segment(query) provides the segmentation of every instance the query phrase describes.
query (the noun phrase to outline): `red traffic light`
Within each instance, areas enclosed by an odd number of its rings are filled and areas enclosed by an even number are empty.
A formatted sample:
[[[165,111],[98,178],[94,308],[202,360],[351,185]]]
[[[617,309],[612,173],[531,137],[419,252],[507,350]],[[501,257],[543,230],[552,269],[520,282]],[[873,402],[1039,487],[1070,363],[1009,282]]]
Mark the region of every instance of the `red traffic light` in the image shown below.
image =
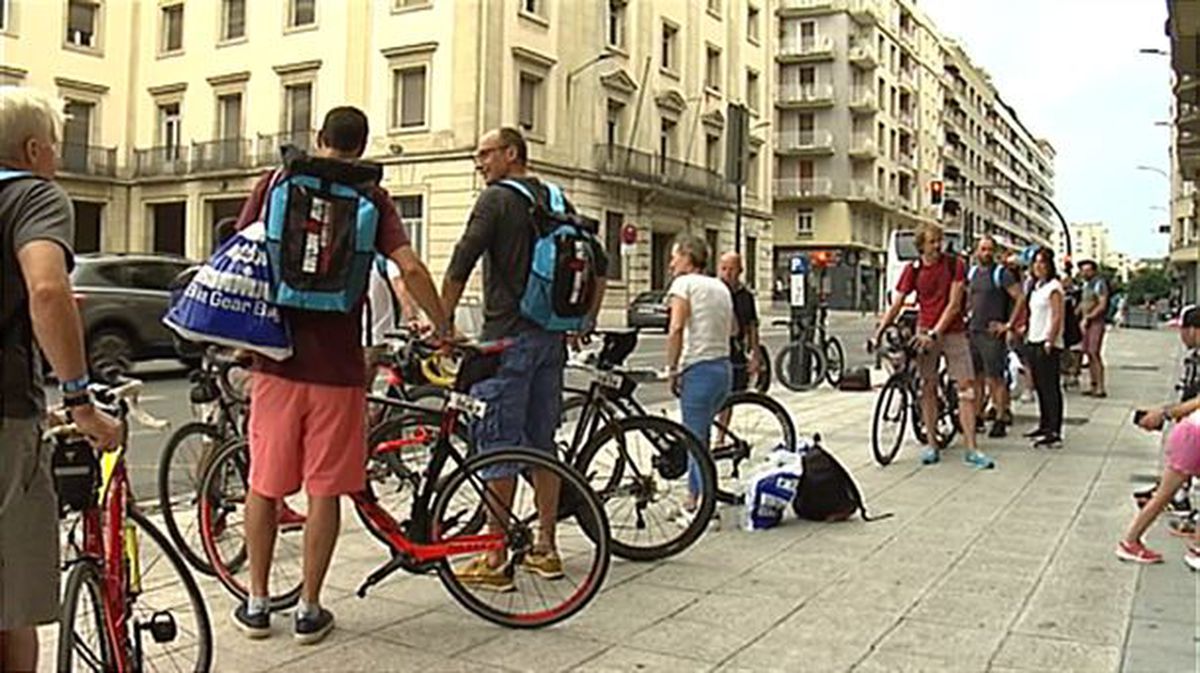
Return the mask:
[[[944,197],[944,182],[940,180],[935,180],[930,182],[930,196],[932,205],[938,205],[942,204]]]

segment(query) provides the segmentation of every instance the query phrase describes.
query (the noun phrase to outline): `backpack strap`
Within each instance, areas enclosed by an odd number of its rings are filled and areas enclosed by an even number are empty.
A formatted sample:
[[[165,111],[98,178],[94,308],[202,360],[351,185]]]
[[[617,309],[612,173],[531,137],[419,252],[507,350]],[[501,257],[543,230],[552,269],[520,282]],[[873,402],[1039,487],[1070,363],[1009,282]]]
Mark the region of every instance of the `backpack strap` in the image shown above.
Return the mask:
[[[546,188],[548,195],[548,210],[556,214],[566,214],[566,200],[562,190],[557,184],[546,181],[540,181],[540,184]],[[523,182],[510,178],[506,178],[497,183],[521,194],[535,207],[544,206],[528,185]]]

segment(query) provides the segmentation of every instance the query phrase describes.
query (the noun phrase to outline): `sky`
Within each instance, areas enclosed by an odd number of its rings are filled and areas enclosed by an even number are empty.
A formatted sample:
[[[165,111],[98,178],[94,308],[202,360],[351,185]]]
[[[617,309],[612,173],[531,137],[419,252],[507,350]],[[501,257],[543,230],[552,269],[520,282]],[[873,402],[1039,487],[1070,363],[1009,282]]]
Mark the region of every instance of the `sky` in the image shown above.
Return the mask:
[[[1170,121],[1172,100],[1170,60],[1164,56],[1139,54],[1141,48],[1171,49],[1163,28],[1168,14],[1165,0],[918,0],[918,4],[944,34],[962,41],[975,64],[988,71],[1002,98],[1016,109],[1021,120],[1034,136],[1047,138],[1056,149],[1055,202],[1069,222],[1101,221],[1109,225],[1112,247],[1136,258],[1165,256],[1169,237],[1157,233],[1157,225],[1169,222],[1170,181],[1157,173],[1136,169],[1140,164],[1170,171],[1170,127],[1154,126],[1157,121]]]

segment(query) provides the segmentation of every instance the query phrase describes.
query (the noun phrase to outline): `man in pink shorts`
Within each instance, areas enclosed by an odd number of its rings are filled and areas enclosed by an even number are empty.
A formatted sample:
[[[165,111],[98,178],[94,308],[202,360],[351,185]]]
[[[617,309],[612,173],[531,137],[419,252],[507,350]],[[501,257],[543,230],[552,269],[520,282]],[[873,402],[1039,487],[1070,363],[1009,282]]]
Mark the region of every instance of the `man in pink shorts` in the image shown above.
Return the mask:
[[[1153,494],[1137,513],[1116,549],[1116,555],[1122,560],[1145,564],[1162,563],[1163,555],[1146,547],[1141,539],[1145,532],[1189,478],[1200,476],[1200,394],[1177,404],[1168,404],[1160,408],[1140,410],[1139,426],[1148,431],[1161,430],[1167,420],[1178,422],[1168,433],[1163,473]],[[1200,347],[1200,307],[1192,305],[1182,310],[1180,317],[1180,337],[1186,347],[1192,349]],[[1194,570],[1200,570],[1200,533],[1194,533],[1193,542],[1185,553],[1184,562]]]
[[[304,644],[319,642],[333,628],[333,614],[319,605],[319,596],[340,527],[340,497],[363,489],[365,479],[366,441],[364,424],[366,372],[362,345],[362,297],[356,308],[347,313],[317,312],[283,309],[292,332],[293,356],[282,363],[256,356],[253,376],[250,421],[251,472],[245,524],[251,587],[249,599],[234,610],[234,623],[252,639],[270,635],[268,580],[282,499],[304,488],[309,499],[304,533],[303,586],[294,626],[295,639]],[[429,273],[413,249],[387,192],[376,185],[366,187],[379,212],[375,250],[397,262],[410,293],[442,335],[449,326]],[[367,116],[354,107],[337,107],[327,114],[317,140],[316,156],[349,161],[361,157],[368,138]],[[268,174],[259,181],[239,216],[238,229],[248,226],[258,219],[273,176]]]

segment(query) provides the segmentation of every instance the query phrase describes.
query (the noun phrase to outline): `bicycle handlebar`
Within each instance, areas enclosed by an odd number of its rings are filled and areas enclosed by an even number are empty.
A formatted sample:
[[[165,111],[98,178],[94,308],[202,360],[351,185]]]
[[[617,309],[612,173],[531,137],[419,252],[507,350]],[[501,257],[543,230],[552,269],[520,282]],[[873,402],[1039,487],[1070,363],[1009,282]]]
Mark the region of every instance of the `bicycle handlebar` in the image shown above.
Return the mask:
[[[140,406],[139,397],[144,385],[142,380],[128,378],[118,385],[112,386],[95,383],[89,387],[98,407],[122,420],[131,418],[140,425],[153,429],[161,429],[169,426],[169,421],[155,417]],[[75,423],[69,421],[69,409],[60,405],[47,411],[47,416],[51,426],[43,432],[43,439],[48,440],[60,437],[68,437],[80,434],[78,427]]]

